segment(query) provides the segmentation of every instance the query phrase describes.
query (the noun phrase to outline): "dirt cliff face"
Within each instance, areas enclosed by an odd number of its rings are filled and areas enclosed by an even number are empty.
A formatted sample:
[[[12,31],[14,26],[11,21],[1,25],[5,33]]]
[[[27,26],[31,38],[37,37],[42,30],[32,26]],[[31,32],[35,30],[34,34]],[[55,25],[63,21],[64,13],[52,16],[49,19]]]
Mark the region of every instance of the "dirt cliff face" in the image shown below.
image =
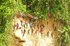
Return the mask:
[[[47,18],[46,20],[38,19],[36,20],[31,18],[27,16],[25,18],[23,15],[23,17],[19,15],[15,17],[13,22],[13,26],[15,39],[19,39],[15,41],[16,43],[20,45],[15,45],[18,46],[60,46],[60,42],[59,44],[60,38],[60,34],[57,30],[59,27],[60,26],[58,22],[55,22],[57,21],[53,19],[55,18]],[[17,41],[18,42],[16,42],[16,41]]]

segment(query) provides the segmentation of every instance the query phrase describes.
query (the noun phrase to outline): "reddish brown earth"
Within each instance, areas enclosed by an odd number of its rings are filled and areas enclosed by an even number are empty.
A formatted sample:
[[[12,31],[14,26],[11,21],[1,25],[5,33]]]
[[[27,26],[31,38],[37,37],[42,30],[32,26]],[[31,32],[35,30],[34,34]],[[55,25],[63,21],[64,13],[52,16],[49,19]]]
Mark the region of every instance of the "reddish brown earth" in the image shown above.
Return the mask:
[[[29,26],[29,27],[27,26],[27,28],[26,29],[29,29],[30,31],[27,30],[22,38],[21,38],[15,35],[16,32],[15,31],[17,31],[18,29],[16,30],[14,29],[14,32],[15,32],[14,34],[14,44],[16,44],[15,46],[60,46],[60,32],[57,31],[59,27],[60,28],[60,24],[54,18],[47,18],[46,20],[41,20],[41,19],[38,19],[37,22],[36,21],[34,21],[35,20],[28,17],[23,18],[19,16],[18,18],[17,17],[15,17],[13,22],[15,22],[13,23],[14,26],[14,23],[18,22],[18,21],[26,21],[27,23],[30,23],[30,19],[33,20],[31,22],[32,23],[32,27]],[[22,41],[21,39],[23,39]],[[32,22],[33,21],[33,22]]]

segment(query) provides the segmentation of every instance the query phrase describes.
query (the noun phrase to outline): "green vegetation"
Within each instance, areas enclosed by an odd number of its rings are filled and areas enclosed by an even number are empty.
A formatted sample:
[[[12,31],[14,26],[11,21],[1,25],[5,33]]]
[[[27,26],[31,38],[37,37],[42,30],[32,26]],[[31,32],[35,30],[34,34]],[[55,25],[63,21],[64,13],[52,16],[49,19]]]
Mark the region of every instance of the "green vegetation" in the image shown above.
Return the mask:
[[[8,33],[11,32],[11,29],[10,29],[12,25],[11,26],[11,22],[13,18],[13,17],[15,14],[15,13],[19,11],[24,13],[28,13],[38,17],[42,19],[46,19],[46,18],[51,16],[52,17],[57,20],[58,20],[62,21],[63,27],[57,31],[60,31],[61,33],[61,39],[62,43],[66,45],[70,44],[70,0],[12,0],[14,1],[10,0],[0,0],[0,46],[8,46],[8,44],[10,41],[10,37]]]
[[[10,37],[9,33],[12,32],[12,26],[11,28],[12,24],[12,21],[13,17],[17,11],[24,11],[25,12],[26,11],[25,6],[26,5],[21,4],[21,1],[17,1],[13,0],[14,1],[10,0],[0,0],[0,46],[8,46],[10,41],[11,41],[10,38],[11,40],[11,35]]]

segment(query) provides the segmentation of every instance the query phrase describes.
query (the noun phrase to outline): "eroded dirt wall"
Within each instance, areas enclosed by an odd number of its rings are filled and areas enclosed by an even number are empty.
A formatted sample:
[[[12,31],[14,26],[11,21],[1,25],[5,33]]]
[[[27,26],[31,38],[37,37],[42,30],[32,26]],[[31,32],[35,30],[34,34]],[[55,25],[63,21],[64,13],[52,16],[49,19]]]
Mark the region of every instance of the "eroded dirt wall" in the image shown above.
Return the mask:
[[[14,37],[16,39],[19,39],[15,41],[17,44],[16,46],[60,46],[60,32],[57,31],[57,29],[60,27],[60,24],[54,18],[48,18],[46,20],[38,19],[37,20],[31,18],[27,16],[26,17],[23,16],[23,17],[21,15],[17,15],[14,17],[14,20],[13,20]],[[20,33],[19,33],[20,32]],[[17,42],[16,42],[17,41]],[[18,45],[19,44],[19,45]]]

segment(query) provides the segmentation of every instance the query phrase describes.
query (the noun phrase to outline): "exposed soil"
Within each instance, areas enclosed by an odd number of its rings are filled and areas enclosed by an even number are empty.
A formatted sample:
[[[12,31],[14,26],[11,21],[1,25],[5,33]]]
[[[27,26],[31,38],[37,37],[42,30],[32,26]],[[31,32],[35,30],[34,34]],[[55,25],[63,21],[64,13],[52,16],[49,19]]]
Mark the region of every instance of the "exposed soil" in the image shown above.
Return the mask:
[[[22,20],[22,21],[26,21],[27,23],[32,23],[32,25],[28,27],[27,25],[27,28],[25,28],[26,29],[26,31],[23,31],[23,33],[24,34],[23,37],[21,39],[20,36],[19,37],[14,34],[14,38],[13,41],[14,41],[15,46],[60,46],[60,32],[57,31],[58,28],[60,28],[60,24],[58,22],[56,22],[56,20],[54,18],[47,18],[46,20],[42,20],[40,19],[38,21],[34,21],[34,20],[30,21],[30,18],[27,17],[27,18],[15,18],[13,22],[15,23]],[[16,30],[14,29],[14,32],[18,30],[18,28]],[[33,22],[32,21],[33,21]],[[25,25],[25,24],[24,25]],[[25,32],[25,33],[24,33]]]

